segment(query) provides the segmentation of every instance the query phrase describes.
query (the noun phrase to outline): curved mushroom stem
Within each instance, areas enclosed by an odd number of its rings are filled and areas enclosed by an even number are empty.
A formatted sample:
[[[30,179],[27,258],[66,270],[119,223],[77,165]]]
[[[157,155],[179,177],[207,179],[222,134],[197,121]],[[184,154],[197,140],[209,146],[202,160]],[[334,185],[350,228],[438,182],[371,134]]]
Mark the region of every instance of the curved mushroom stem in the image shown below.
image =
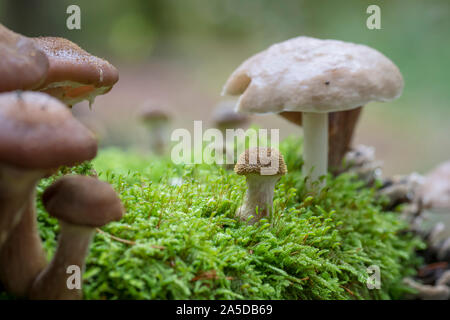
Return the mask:
[[[273,207],[273,198],[275,186],[280,177],[276,175],[270,176],[262,176],[254,174],[246,175],[247,189],[244,199],[243,205],[237,210],[236,214],[241,220],[246,221],[250,216],[254,217],[248,222],[252,225],[263,218],[267,218],[271,216]]]
[[[82,298],[81,279],[79,287],[72,287],[73,283],[70,278],[72,274],[69,267],[74,266],[79,268],[80,272],[79,276],[81,278],[85,267],[85,261],[91,241],[95,232],[95,228],[84,226],[73,225],[60,220],[59,223],[61,229],[56,252],[50,264],[38,275],[33,284],[29,295],[31,299],[42,300],[77,300]]]
[[[322,176],[327,175],[328,159],[328,113],[305,113],[303,115],[304,145],[303,153],[304,155],[304,173],[309,174],[312,182],[317,181]],[[324,186],[326,182],[322,182],[320,187]]]
[[[35,192],[32,192],[28,201],[22,217],[19,224],[13,230],[0,251],[0,279],[7,291],[19,297],[25,297],[35,278],[45,267],[47,263],[46,256],[38,231],[36,219],[35,202]]]
[[[26,170],[5,165],[1,165],[0,168],[0,250],[6,241],[11,231],[18,225],[25,210],[25,205],[30,195],[33,191],[37,182],[43,176],[42,172],[31,170]]]

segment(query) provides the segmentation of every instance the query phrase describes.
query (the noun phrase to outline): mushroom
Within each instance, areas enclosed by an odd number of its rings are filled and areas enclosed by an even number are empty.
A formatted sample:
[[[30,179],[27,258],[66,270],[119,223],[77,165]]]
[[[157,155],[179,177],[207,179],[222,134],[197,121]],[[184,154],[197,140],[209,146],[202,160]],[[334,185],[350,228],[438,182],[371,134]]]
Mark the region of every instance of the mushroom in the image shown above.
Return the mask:
[[[429,173],[425,176],[425,180],[418,191],[419,197],[422,201],[424,207],[434,210],[439,211],[445,211],[450,212],[450,161],[448,161],[443,163]]]
[[[213,115],[212,119],[215,125],[222,133],[225,137],[226,129],[236,129],[241,128],[245,130],[247,128],[249,121],[248,115],[236,112],[233,107],[236,105],[236,101],[232,100],[228,101],[223,101],[218,104],[215,109]]]
[[[30,280],[35,274],[40,264],[28,263],[28,257],[42,255],[40,244],[29,244],[35,241],[40,241],[33,221],[34,217],[33,211],[36,185],[40,179],[52,173],[60,166],[71,166],[96,157],[97,144],[91,133],[79,122],[72,115],[65,105],[56,99],[44,93],[32,92],[11,92],[0,94],[0,250],[1,254],[0,273],[0,279],[9,292],[22,296],[28,285]],[[23,249],[24,245],[28,247],[28,251]],[[31,230],[35,235],[28,234]],[[14,237],[9,236],[14,231]],[[12,279],[19,279],[15,283]]]
[[[107,61],[92,55],[87,52],[74,43],[64,38],[52,37],[39,37],[34,39],[35,45],[47,55],[49,62],[49,68],[48,73],[44,82],[38,89],[51,95],[59,99],[69,106],[71,106],[83,100],[88,100],[91,105],[96,96],[109,92],[118,80],[118,70],[111,64]]]
[[[354,131],[362,109],[362,107],[357,107],[357,108],[349,110],[334,112],[330,112],[328,118],[328,168],[333,171],[334,174],[338,174],[341,168],[344,157],[347,152],[350,151],[350,147]],[[300,126],[302,125],[302,112],[285,112],[281,112],[280,115],[289,121]]]
[[[302,112],[302,119],[304,135],[304,172],[310,176],[312,182],[327,173],[328,149],[328,118],[327,113],[355,109],[371,101],[388,101],[396,98],[402,93],[403,81],[401,73],[391,61],[379,52],[366,46],[334,40],[323,40],[306,37],[298,37],[274,45],[243,62],[231,75],[224,86],[223,94],[240,95],[237,105],[237,111],[251,113],[278,113],[286,111]]]
[[[149,135],[151,150],[155,152],[156,154],[163,155],[168,144],[170,136],[168,131],[170,122],[171,116],[168,110],[160,105],[156,103],[151,102],[147,102],[141,107],[139,116],[149,132]]]
[[[237,210],[236,214],[242,221],[246,221],[253,216],[249,221],[251,225],[263,218],[267,218],[271,216],[273,203],[273,197],[275,186],[281,176],[287,174],[287,168],[282,155],[279,151],[273,148],[255,147],[247,150],[241,154],[235,166],[235,174],[246,176],[247,189],[242,206]]]
[[[68,272],[70,266],[77,266],[82,273],[84,271],[85,261],[89,246],[97,228],[103,226],[112,221],[117,221],[122,218],[124,211],[121,201],[110,184],[88,176],[66,176],[58,180],[45,190],[42,199],[44,205],[49,214],[59,220],[60,230],[57,249],[51,263],[38,275],[33,284],[29,295],[31,299],[54,299],[69,300],[82,298],[82,291],[81,287],[72,288],[68,286]]]
[[[36,88],[43,82],[48,71],[49,63],[45,53],[37,49],[33,41],[8,29],[0,23],[0,92],[4,92],[16,90],[27,90]]]
[[[221,132],[223,136],[225,143],[222,147],[217,150],[222,152],[225,156],[224,163],[224,167],[228,170],[232,170],[236,162],[235,149],[235,145],[226,139],[226,129],[239,129],[246,130],[248,126],[250,119],[248,115],[236,112],[234,109],[237,101],[231,100],[219,102],[214,111],[212,119],[215,125]],[[229,159],[234,161],[232,163],[228,162],[228,158]]]

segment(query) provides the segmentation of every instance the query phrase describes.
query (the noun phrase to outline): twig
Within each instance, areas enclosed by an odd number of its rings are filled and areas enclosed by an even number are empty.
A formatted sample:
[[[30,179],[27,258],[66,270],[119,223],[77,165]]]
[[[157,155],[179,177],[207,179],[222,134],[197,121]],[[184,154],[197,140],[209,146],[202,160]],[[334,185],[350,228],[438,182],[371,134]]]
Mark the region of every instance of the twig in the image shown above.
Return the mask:
[[[102,234],[106,235],[112,239],[117,241],[123,243],[130,245],[134,245],[137,243],[134,241],[128,240],[117,237],[108,233],[104,231],[99,228],[96,228],[96,231]]]

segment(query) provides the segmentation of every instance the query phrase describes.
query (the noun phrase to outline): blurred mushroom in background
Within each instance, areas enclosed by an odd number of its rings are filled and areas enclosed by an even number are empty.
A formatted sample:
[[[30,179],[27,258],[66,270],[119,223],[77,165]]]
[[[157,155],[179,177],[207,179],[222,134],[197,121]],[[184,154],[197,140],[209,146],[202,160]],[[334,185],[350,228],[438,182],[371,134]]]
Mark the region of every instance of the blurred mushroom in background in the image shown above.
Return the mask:
[[[434,169],[425,176],[425,180],[421,187],[419,191],[419,195],[425,208],[435,211],[439,211],[447,213],[450,215],[450,160],[441,164]]]
[[[141,121],[147,129],[150,146],[151,151],[158,155],[165,155],[170,139],[170,129],[169,125],[172,118],[171,112],[164,106],[156,101],[148,100],[140,107],[139,112],[139,117]]]
[[[88,100],[91,106],[96,96],[104,94],[110,91],[119,78],[118,70],[111,64],[105,60],[92,55],[87,52],[74,43],[64,38],[52,37],[39,37],[37,38],[31,38],[37,47],[45,53],[49,62],[49,68],[45,81],[36,89],[47,93],[59,99],[70,107],[79,102],[84,100]]]
[[[93,136],[80,122],[76,120],[66,106],[60,101],[44,93],[36,92],[22,92],[18,91],[0,94],[0,280],[8,291],[18,296],[24,295],[34,277],[46,263],[45,257],[36,225],[35,202],[35,188],[40,179],[50,175],[61,166],[72,166],[94,158],[97,152],[97,143]]]
[[[411,288],[416,290],[418,292],[415,294],[409,295],[409,299],[415,298],[423,300],[446,300],[450,299],[450,275],[445,273],[438,281],[435,285],[428,285],[420,283],[410,278],[405,278],[404,283]]]
[[[237,147],[233,141],[228,141],[226,138],[226,130],[228,129],[232,130],[241,129],[244,131],[247,130],[250,123],[250,118],[248,115],[236,112],[235,109],[236,104],[236,100],[226,100],[218,103],[215,108],[212,117],[212,121],[215,127],[221,131],[223,138],[224,143],[223,143],[221,152],[223,152],[224,158],[224,167],[229,170],[233,169],[237,159],[236,151]],[[233,163],[227,163],[227,159],[233,159]]]
[[[235,100],[226,100],[218,103],[215,108],[212,116],[212,120],[215,127],[219,129],[225,138],[226,133],[226,129],[240,129],[246,130],[250,122],[250,118],[248,115],[236,112],[235,110],[236,102]]]
[[[376,180],[381,178],[382,174],[382,162],[376,159],[375,154],[375,148],[370,146],[363,145],[359,145],[354,147],[349,151],[345,154],[343,161],[343,165],[338,173],[347,172],[356,174],[358,178],[366,182],[367,185],[372,185]]]
[[[0,92],[4,92],[16,90],[31,90],[40,86],[46,78],[49,67],[49,62],[44,52],[38,49],[32,40],[12,31],[0,24]]]
[[[30,299],[45,300],[74,300],[82,298],[82,288],[68,288],[68,267],[77,266],[83,274],[85,267],[85,259],[88,253],[89,247],[97,228],[121,219],[124,213],[124,208],[117,194],[110,184],[89,176],[65,176],[54,183],[46,189],[42,197],[44,206],[51,216],[59,219],[60,231],[57,249],[51,262],[36,278],[29,293]]]
[[[224,86],[223,94],[241,95],[236,106],[239,112],[258,113],[302,112],[302,123],[304,134],[304,147],[303,151],[305,175],[309,175],[312,183],[328,173],[328,113],[355,109],[373,101],[390,101],[400,96],[403,88],[403,79],[399,70],[392,61],[376,50],[366,46],[335,40],[323,40],[307,37],[297,37],[274,45],[244,61],[231,75]],[[320,186],[325,185],[322,180]]]

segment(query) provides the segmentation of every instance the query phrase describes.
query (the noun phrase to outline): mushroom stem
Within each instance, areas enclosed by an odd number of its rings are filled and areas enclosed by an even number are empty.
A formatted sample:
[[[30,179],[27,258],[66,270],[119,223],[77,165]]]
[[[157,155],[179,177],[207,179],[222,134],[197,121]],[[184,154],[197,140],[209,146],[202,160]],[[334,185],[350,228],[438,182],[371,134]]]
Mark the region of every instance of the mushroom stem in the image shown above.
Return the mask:
[[[10,233],[20,221],[23,213],[25,209],[25,205],[28,199],[29,195],[33,193],[33,190],[38,180],[42,177],[40,172],[34,171],[30,171],[5,165],[0,166],[0,250],[7,239]]]
[[[25,297],[35,278],[45,267],[47,263],[46,256],[38,230],[36,219],[35,202],[35,192],[30,193],[30,197],[26,204],[24,212],[19,223],[13,230],[0,251],[0,279],[7,291],[18,297]]]
[[[345,155],[349,151],[355,129],[363,107],[356,107],[358,108],[343,111],[331,112],[328,115],[328,169],[335,174],[342,172],[342,163]],[[285,112],[280,112],[280,116],[293,123],[299,126],[302,126],[302,112]]]
[[[275,186],[280,177],[275,175],[271,176],[265,175],[261,176],[256,174],[251,174],[246,176],[247,188],[243,204],[237,211],[237,215],[241,220],[246,221],[250,216],[254,217],[250,220],[250,224],[253,224],[263,218],[269,218],[272,212],[273,204],[273,198]]]
[[[30,298],[40,300],[77,300],[82,298],[82,293],[81,286],[78,288],[68,288],[71,283],[69,278],[72,274],[68,270],[68,266],[76,266],[80,268],[81,276],[84,271],[85,263],[85,259],[92,239],[95,232],[95,228],[84,226],[73,225],[59,220],[60,228],[60,234],[56,251],[51,263],[41,272],[35,280],[30,291]]]
[[[314,113],[304,112],[303,117],[304,143],[303,153],[304,155],[304,173],[309,174],[312,182],[317,181],[322,176],[327,174],[328,150],[328,113]],[[320,187],[324,187],[324,182],[322,182]]]
[[[149,130],[149,135],[151,150],[159,155],[164,155],[168,143],[168,139],[170,136],[167,124],[161,121],[158,121],[148,126]]]

